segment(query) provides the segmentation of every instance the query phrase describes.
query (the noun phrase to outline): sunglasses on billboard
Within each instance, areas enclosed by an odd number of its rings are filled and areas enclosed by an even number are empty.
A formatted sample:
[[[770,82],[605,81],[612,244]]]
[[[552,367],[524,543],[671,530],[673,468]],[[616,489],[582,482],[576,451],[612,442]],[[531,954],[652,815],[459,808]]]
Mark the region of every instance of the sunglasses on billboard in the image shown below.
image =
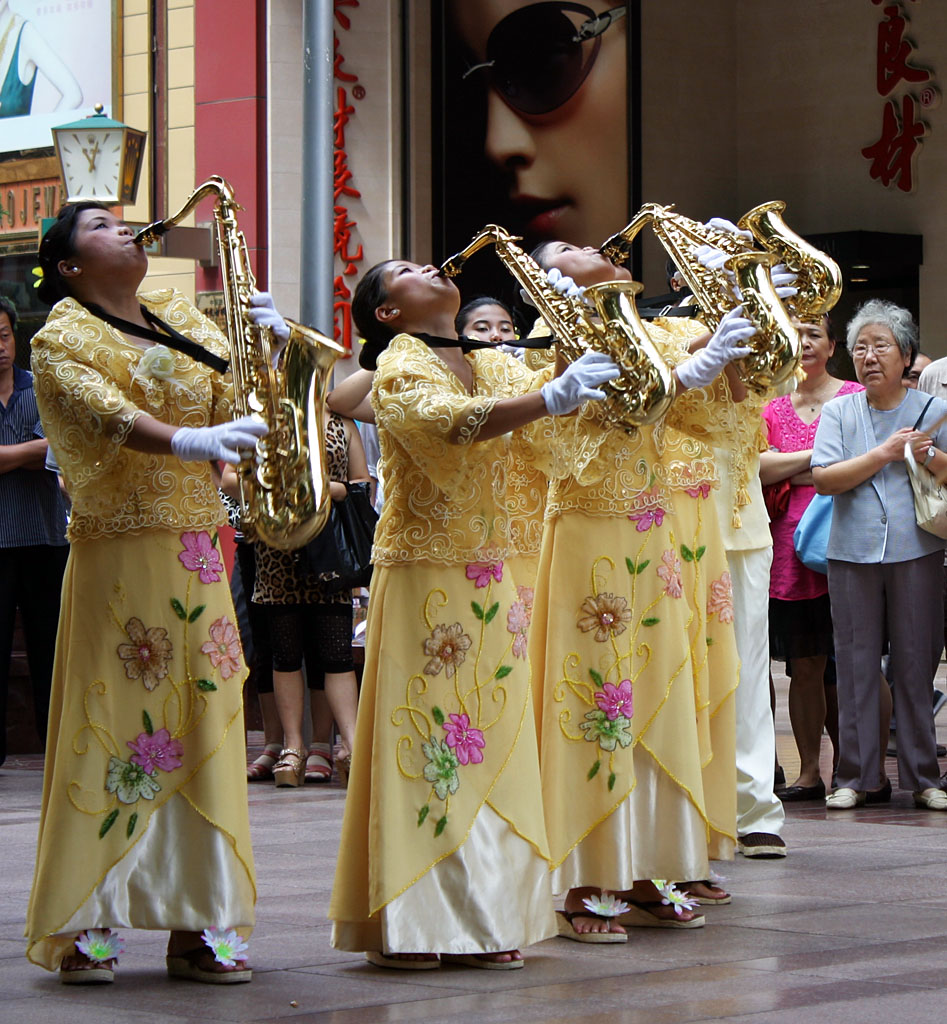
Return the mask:
[[[485,51],[486,60],[468,69],[462,77],[466,79],[481,69],[488,72],[490,84],[511,108],[526,115],[539,115],[551,112],[565,103],[579,90],[597,58],[603,33],[626,14],[626,5],[618,6],[598,15],[585,5],[569,2],[542,2],[525,6],[506,16],[495,25],[487,40]]]

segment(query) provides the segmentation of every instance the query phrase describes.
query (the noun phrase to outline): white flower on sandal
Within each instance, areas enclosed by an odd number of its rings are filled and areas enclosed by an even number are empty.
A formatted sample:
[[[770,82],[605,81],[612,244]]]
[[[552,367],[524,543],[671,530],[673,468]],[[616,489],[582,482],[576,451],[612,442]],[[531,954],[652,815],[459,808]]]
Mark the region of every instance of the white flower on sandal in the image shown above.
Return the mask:
[[[597,916],[605,918],[617,917],[626,912],[630,909],[630,905],[610,894],[601,893],[595,896],[582,898],[583,904],[589,912]]]
[[[216,961],[227,967],[234,967],[238,960],[242,962],[248,960],[248,954],[244,951],[248,949],[248,945],[234,929],[221,929],[213,927],[205,929],[201,936],[204,942],[213,952]]]

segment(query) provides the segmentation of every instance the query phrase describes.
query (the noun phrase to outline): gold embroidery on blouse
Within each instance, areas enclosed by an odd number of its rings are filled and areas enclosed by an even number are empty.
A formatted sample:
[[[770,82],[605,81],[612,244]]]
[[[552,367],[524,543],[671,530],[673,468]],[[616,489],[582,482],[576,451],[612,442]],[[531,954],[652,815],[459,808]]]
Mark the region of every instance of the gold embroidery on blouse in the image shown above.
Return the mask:
[[[96,318],[71,298],[54,305],[45,324],[32,341],[32,361],[37,402],[45,431],[74,504],[67,536],[73,541],[156,528],[180,529],[215,526],[226,520],[207,463],[183,463],[175,457],[134,451],[124,444],[137,418],[145,413],[173,425],[201,426],[232,419],[232,387],[229,374],[223,376],[179,353],[169,353],[171,366],[162,361],[160,375],[138,371],[148,349],[128,341],[120,332]],[[156,315],[214,353],[227,356],[227,339],[178,292],[166,289],[138,296]]]
[[[382,474],[386,484],[385,505],[376,531],[373,558],[378,565],[424,560],[446,565],[507,558],[512,552],[509,518],[504,496],[508,493],[511,441],[509,435],[478,442],[477,437],[496,401],[525,393],[537,384],[537,376],[506,354],[482,349],[468,355],[477,384],[477,395],[470,395],[444,362],[424,343],[408,335],[398,335],[379,358],[373,382],[372,401],[379,430]]]

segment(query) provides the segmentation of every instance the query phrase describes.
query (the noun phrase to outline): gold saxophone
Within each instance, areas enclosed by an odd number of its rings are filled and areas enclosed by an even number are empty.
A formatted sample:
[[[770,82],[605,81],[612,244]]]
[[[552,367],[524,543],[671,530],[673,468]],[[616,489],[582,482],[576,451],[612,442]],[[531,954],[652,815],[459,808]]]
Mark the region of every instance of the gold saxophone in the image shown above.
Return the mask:
[[[605,282],[585,288],[585,296],[593,302],[601,320],[597,322],[582,303],[558,293],[547,283],[545,271],[516,243],[521,239],[497,225],[489,224],[480,231],[463,250],[448,259],[440,268],[443,276],[452,277],[458,275],[467,259],[486,245],[493,244],[501,261],[527,294],[556,337],[558,350],[569,363],[591,350],[607,353],[619,365],[621,376],[600,386],[607,396],[595,406],[603,421],[629,431],[658,420],[673,401],[675,386],[670,370],[650,338],[637,313],[633,297],[643,289],[638,282]]]
[[[146,244],[168,232],[206,196],[216,196],[215,217],[237,415],[260,415],[270,431],[256,442],[256,459],[245,460],[238,469],[242,510],[242,529],[247,536],[283,550],[301,547],[317,535],[327,522],[331,505],[325,447],[323,412],[332,366],[344,349],[318,331],[290,321],[291,335],[275,369],[272,363],[273,336],[270,328],[255,325],[248,317],[249,299],[256,289],[244,234],[239,230],[235,214],[238,209],[230,184],[217,175],[197,186],[174,216],[148,225],[134,237],[137,244]]]
[[[743,217],[738,226],[750,232],[763,249],[730,232],[717,229],[674,212],[672,207],[646,203],[627,226],[606,241],[600,251],[614,263],[625,262],[636,234],[648,223],[679,270],[702,310],[702,318],[713,331],[723,316],[737,304],[728,276],[703,266],[694,253],[700,245],[709,245],[730,255],[726,264],[743,296],[742,304],[748,318],[756,325],[759,332],[746,343],[755,351],[737,363],[738,374],[749,388],[761,393],[786,381],[796,372],[802,354],[798,332],[790,320],[793,315],[802,320],[816,320],[835,305],[841,291],[841,274],[835,262],[790,230],[781,216],[786,204],[778,201],[757,206]],[[776,293],[770,277],[770,267],[781,262],[797,275],[797,295],[783,302]]]

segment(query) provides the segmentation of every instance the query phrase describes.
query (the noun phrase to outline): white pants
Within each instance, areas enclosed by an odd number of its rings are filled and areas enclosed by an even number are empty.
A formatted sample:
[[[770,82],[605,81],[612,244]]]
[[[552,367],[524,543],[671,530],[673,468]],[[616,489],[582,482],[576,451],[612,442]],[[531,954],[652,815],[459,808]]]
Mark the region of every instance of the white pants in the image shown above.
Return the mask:
[[[768,617],[770,571],[772,563],[772,547],[740,551],[727,551],[733,591],[735,639],[741,664],[736,698],[737,835],[742,836],[757,832],[779,835],[785,818],[782,802],[774,795],[775,733],[770,702],[769,679],[770,663]]]

